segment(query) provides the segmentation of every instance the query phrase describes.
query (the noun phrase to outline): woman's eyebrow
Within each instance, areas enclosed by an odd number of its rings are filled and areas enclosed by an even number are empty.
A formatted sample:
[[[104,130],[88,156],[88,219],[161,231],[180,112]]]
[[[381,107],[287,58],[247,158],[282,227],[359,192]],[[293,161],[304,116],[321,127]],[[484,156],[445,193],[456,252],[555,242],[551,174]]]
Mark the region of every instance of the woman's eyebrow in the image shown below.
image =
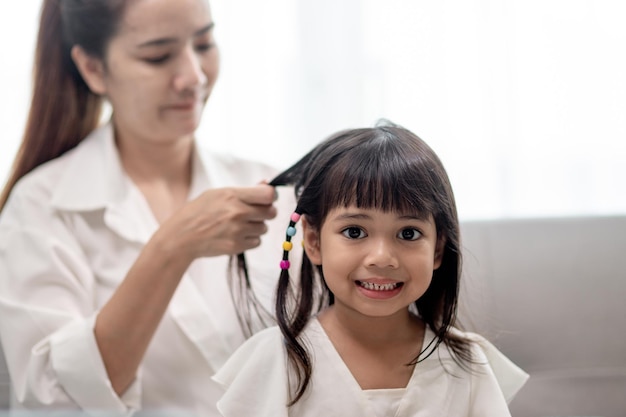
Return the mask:
[[[160,38],[147,41],[142,43],[137,46],[140,48],[155,46],[161,46],[179,42],[178,38],[174,37],[167,37],[163,38]],[[200,36],[212,30],[215,25],[214,22],[212,22],[193,33],[194,37]]]
[[[197,36],[202,35],[210,31],[214,28],[215,24],[216,23],[212,22],[210,23],[204,27],[198,30],[194,33],[194,36]]]

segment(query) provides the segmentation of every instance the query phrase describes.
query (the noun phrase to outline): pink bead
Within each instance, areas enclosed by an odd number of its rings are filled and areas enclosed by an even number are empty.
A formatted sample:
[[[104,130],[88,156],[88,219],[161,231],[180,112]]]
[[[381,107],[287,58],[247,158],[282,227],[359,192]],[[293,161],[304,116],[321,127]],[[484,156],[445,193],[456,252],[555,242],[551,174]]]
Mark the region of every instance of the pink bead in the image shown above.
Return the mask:
[[[301,215],[295,212],[291,214],[291,220],[295,223],[297,223],[299,220],[301,216]]]
[[[289,269],[290,265],[290,262],[287,260],[282,260],[280,263],[280,268],[283,269]]]

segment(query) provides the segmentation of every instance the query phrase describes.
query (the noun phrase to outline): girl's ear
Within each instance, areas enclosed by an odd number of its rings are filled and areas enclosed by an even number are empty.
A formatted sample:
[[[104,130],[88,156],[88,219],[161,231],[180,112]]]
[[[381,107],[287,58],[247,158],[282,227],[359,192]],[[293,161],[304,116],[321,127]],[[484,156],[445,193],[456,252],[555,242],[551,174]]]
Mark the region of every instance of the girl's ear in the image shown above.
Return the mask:
[[[104,95],[106,92],[106,86],[104,80],[104,65],[101,59],[90,56],[79,45],[74,45],[71,50],[71,57],[83,79],[93,93],[100,95]]]
[[[302,216],[301,220],[302,224],[304,240],[304,249],[309,260],[315,265],[321,265],[322,261],[320,247],[319,231],[313,228],[306,220],[306,216]]]
[[[445,247],[446,241],[446,237],[442,235],[439,235],[437,239],[436,248],[435,246],[434,263],[433,268],[434,270],[438,269],[441,265]]]

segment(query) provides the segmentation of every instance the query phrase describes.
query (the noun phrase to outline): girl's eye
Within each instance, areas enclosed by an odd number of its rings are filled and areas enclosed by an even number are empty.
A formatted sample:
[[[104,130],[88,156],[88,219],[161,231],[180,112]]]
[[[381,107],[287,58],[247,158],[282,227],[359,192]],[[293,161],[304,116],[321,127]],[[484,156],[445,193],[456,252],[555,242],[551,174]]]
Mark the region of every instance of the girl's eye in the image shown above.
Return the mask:
[[[420,236],[421,238],[421,233],[416,229],[412,228],[405,228],[400,231],[398,235],[399,238],[405,240],[411,240],[409,241],[417,240]]]
[[[358,239],[362,238],[366,236],[364,231],[360,228],[356,227],[348,227],[342,231],[342,234],[346,237],[350,239]]]

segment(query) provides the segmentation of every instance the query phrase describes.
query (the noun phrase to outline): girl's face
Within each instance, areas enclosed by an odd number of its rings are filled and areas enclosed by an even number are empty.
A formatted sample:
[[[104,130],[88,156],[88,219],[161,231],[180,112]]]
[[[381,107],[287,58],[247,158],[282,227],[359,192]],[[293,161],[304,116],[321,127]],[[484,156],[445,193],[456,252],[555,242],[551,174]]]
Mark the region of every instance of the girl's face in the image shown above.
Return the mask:
[[[147,139],[151,141],[168,141],[192,134],[199,124],[203,108],[217,78],[219,63],[219,55],[213,36],[213,22],[207,0],[135,0],[127,4],[118,32],[110,41],[102,68],[101,93],[107,97],[113,108],[113,117],[118,135]]]
[[[443,247],[443,239],[438,239],[433,217],[422,218],[409,214],[359,208],[352,206],[332,209],[318,232],[314,230],[303,220],[305,247],[308,256],[314,264],[321,265],[327,285],[335,296],[335,309],[370,317],[389,317],[398,313],[405,314],[409,305],[421,297],[430,285],[434,270],[440,267]]]

